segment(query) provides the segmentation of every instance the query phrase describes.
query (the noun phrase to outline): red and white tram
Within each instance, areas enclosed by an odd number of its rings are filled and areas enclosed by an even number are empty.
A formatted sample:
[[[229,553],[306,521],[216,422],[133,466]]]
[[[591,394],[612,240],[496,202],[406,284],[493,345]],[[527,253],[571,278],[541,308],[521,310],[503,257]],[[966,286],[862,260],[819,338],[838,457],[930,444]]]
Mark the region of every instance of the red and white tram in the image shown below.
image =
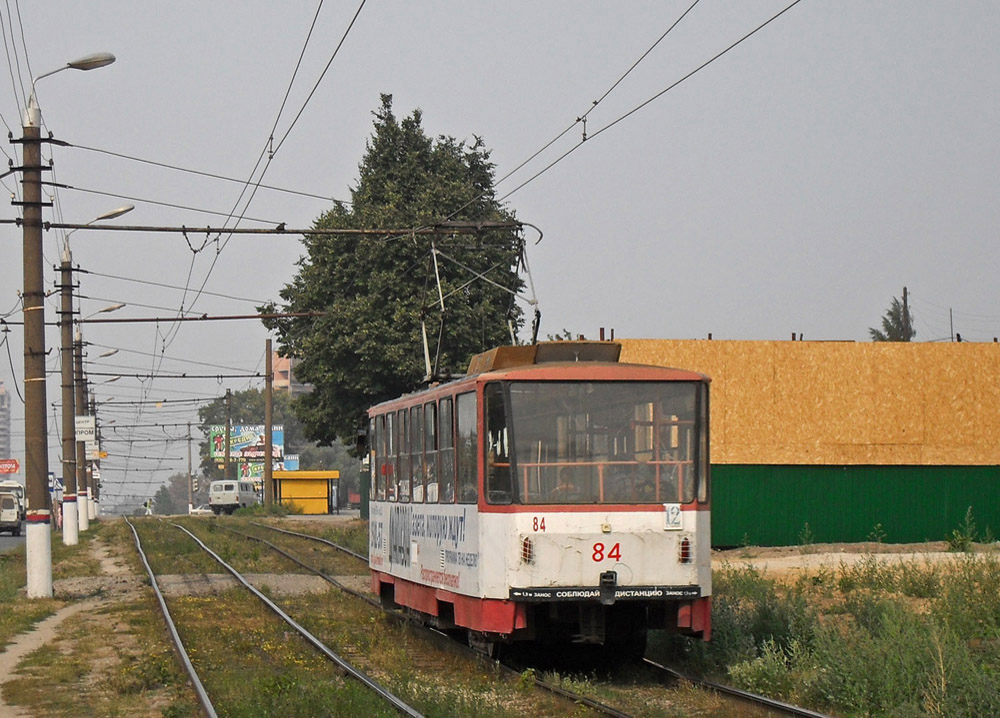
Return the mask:
[[[539,644],[600,643],[617,653],[642,654],[648,628],[666,628],[709,639],[711,597],[708,408],[708,377],[690,371],[619,363],[620,345],[609,342],[553,342],[524,347],[501,347],[474,358],[466,377],[374,406],[368,413],[371,476],[369,556],[373,589],[385,604],[407,606],[441,628],[466,628],[473,643],[532,641]]]

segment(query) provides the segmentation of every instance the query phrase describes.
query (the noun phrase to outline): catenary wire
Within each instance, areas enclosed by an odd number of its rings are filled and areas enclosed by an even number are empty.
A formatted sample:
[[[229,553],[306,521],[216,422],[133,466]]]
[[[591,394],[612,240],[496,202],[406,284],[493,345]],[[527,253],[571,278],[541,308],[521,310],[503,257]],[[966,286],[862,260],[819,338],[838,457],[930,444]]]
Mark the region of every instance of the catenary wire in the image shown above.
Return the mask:
[[[76,273],[88,274],[99,277],[141,284],[149,286],[154,286],[181,291],[186,291],[184,287],[146,280],[114,275],[88,270],[77,268]],[[204,291],[205,295],[241,301],[251,302],[257,304],[265,304],[268,300],[239,297],[233,295],[213,292]]]
[[[128,155],[112,151],[80,145],[68,144],[68,147],[102,154],[131,161],[171,170],[232,183],[245,184],[247,180],[242,180],[204,171],[192,169]],[[261,184],[262,189],[308,198],[340,203],[349,205],[351,201],[347,201],[312,193],[269,185]]]
[[[590,140],[609,130],[661,97],[713,63],[773,22],[799,4],[803,0],[794,0],[793,2],[717,54],[651,97],[609,123],[603,126],[586,139],[581,141],[523,182],[496,200],[502,202],[550,170]]]
[[[211,210],[173,203],[166,202],[111,192],[83,188],[70,185],[42,182],[41,185],[50,185],[57,188],[109,197],[158,206],[216,216],[229,217],[231,213]],[[246,220],[263,224],[278,225],[280,221],[249,217],[242,217]]]

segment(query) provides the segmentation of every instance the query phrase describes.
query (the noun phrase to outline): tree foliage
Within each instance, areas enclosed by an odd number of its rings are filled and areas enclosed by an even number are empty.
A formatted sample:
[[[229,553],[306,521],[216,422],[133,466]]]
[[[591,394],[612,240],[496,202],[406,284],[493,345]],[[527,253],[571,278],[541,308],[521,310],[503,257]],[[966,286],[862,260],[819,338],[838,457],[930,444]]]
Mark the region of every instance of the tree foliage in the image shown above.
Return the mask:
[[[870,335],[873,341],[880,342],[910,342],[917,332],[913,327],[912,314],[907,306],[894,296],[891,304],[882,320],[882,329],[869,328]]]
[[[430,236],[406,234],[376,238],[353,235],[306,236],[297,274],[280,292],[285,312],[325,312],[323,316],[274,320],[265,323],[277,331],[281,354],[298,358],[296,378],[315,387],[313,392],[296,398],[296,409],[309,437],[325,444],[339,437],[350,444],[368,406],[413,389],[425,375],[420,318],[426,318],[430,347],[438,368],[462,371],[472,354],[510,341],[510,327],[519,330],[524,318],[511,293],[523,289],[519,271],[523,241],[519,230],[486,228],[474,235]],[[316,229],[416,228],[437,225],[443,221],[514,222],[514,214],[495,199],[493,163],[480,138],[468,143],[440,135],[435,141],[425,135],[419,109],[400,121],[393,113],[391,95],[383,95],[360,168],[350,205],[339,203],[315,221]],[[440,313],[431,242],[439,252],[437,262],[446,310]]]

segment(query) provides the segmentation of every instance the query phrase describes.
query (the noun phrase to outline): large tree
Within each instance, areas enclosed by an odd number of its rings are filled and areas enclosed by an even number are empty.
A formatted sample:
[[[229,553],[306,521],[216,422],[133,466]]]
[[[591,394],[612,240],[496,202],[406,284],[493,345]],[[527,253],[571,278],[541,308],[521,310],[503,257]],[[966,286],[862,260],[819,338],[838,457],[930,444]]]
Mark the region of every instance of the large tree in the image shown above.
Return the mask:
[[[315,229],[375,229],[432,227],[447,222],[475,223],[485,228],[472,235],[437,236],[403,233],[375,237],[352,235],[309,235],[303,238],[306,254],[299,260],[297,276],[279,292],[286,312],[323,312],[322,316],[276,320],[266,323],[277,331],[281,354],[298,358],[296,377],[314,387],[314,392],[296,398],[295,407],[309,437],[325,444],[337,438],[352,442],[365,410],[372,404],[411,390],[426,376],[420,320],[424,319],[436,368],[463,371],[471,355],[510,340],[510,332],[519,330],[524,318],[512,295],[524,286],[519,274],[523,237],[513,225],[514,213],[495,199],[494,166],[480,138],[468,143],[440,135],[435,141],[424,134],[419,109],[400,121],[393,112],[391,95],[383,95],[349,204],[338,203],[314,222]],[[446,309],[440,312],[436,275],[439,279]],[[505,229],[488,228],[497,222],[509,224]]]
[[[898,298],[894,297],[890,306],[882,320],[882,329],[869,328],[869,332],[873,341],[880,342],[909,342],[917,333],[913,328],[912,315],[909,309],[907,291],[904,286],[902,303]]]

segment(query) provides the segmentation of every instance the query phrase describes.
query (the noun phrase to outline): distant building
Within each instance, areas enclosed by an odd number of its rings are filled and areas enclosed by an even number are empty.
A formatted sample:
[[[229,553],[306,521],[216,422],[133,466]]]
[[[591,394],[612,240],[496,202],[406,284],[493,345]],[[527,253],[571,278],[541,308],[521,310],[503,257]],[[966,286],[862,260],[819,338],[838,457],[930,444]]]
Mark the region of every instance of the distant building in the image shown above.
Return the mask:
[[[11,433],[11,398],[2,381],[0,381],[0,458],[12,458]]]
[[[280,357],[276,352],[272,352],[272,370],[274,375],[273,382],[273,389],[287,391],[293,396],[300,394],[307,393],[312,390],[312,386],[302,384],[296,381],[294,377],[294,368],[298,361],[292,358]]]

